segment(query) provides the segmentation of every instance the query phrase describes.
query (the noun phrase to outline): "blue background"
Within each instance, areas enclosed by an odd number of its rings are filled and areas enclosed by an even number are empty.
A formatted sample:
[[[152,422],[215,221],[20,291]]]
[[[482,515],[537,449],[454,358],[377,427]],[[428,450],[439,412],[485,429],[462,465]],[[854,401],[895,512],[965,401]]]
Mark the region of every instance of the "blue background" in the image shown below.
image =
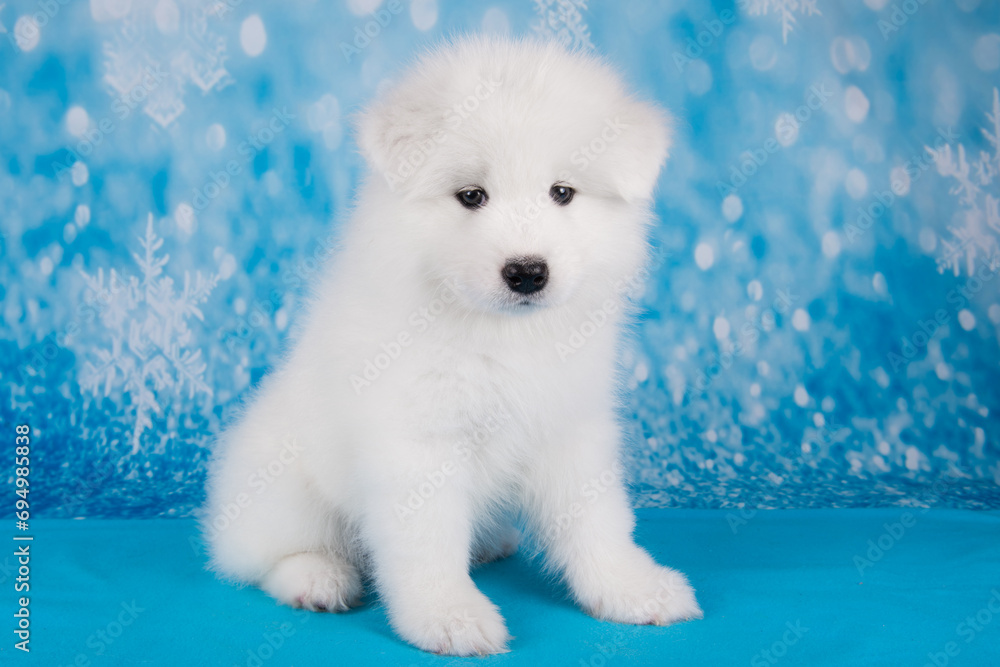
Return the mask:
[[[657,269],[644,294],[640,335],[627,351],[629,460],[638,505],[727,508],[897,505],[1000,509],[1000,143],[1000,6],[987,0],[885,1],[608,2],[416,0],[395,5],[369,0],[275,3],[117,0],[8,2],[0,8],[0,419],[12,442],[15,422],[33,426],[33,514],[54,517],[188,516],[200,502],[211,442],[247,390],[278,360],[306,289],[347,211],[363,166],[350,133],[350,116],[421,49],[457,32],[484,30],[545,35],[606,54],[641,93],[670,109],[679,119],[677,141],[658,190]]]

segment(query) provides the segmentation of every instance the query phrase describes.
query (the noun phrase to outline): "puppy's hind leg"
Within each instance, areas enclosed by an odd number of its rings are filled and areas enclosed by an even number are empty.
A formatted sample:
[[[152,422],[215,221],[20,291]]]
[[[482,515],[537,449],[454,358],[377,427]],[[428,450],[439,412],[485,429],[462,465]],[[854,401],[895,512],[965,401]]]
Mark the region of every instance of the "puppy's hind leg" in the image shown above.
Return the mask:
[[[302,552],[283,557],[261,580],[259,587],[280,602],[296,608],[303,608],[313,611],[343,612],[359,603],[363,592],[360,574],[355,566],[339,555],[328,552]]]
[[[352,533],[329,504],[320,498],[304,473],[294,449],[264,448],[268,441],[262,436],[249,444],[257,445],[256,456],[232,456],[221,460],[209,488],[209,502],[203,524],[214,570],[226,578],[257,585],[281,603],[313,610],[341,611],[358,602],[362,593],[362,580],[350,551]],[[269,471],[265,478],[260,470]]]
[[[216,534],[212,543],[216,568],[225,575],[257,585],[281,603],[314,611],[343,611],[359,603],[363,591],[362,578],[357,568],[346,555],[344,530],[324,508],[302,496],[300,491],[287,488],[263,501],[246,507],[227,530]]]

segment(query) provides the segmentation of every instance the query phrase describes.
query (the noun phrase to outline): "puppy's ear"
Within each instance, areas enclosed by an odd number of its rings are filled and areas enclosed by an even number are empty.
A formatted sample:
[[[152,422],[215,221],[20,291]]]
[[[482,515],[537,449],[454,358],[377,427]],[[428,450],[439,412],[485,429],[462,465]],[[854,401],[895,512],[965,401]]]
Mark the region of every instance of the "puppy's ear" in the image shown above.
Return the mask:
[[[388,173],[394,157],[408,141],[405,135],[408,126],[400,120],[401,114],[384,100],[377,100],[356,117],[356,139],[362,155],[372,171],[382,174]]]
[[[632,203],[651,199],[660,171],[668,156],[673,137],[672,119],[666,112],[648,103],[631,101],[620,116],[607,122],[605,127],[619,131],[618,136],[609,142],[608,152],[610,173],[619,193],[627,202]]]
[[[400,178],[401,162],[415,151],[426,150],[427,141],[434,133],[431,110],[419,108],[403,103],[398,96],[388,99],[384,98],[377,101],[361,113],[356,120],[356,139],[362,154],[372,171],[387,180],[391,186]]]

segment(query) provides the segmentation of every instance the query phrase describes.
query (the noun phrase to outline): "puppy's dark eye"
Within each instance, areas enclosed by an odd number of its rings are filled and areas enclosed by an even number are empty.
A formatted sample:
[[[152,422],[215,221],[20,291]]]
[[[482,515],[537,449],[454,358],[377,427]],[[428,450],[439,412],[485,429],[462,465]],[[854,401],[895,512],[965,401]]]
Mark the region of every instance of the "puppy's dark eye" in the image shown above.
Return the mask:
[[[471,210],[480,208],[486,204],[488,197],[485,191],[480,188],[470,188],[458,192],[455,196],[464,207]]]
[[[559,205],[564,206],[571,202],[575,194],[575,190],[568,186],[556,184],[551,187],[549,194],[553,201]]]

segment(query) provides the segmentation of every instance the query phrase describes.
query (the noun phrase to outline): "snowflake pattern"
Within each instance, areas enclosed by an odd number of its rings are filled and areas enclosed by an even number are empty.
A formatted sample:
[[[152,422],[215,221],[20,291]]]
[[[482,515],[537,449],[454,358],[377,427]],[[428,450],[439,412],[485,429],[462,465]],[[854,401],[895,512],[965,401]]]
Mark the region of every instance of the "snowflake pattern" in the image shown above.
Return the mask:
[[[544,37],[554,39],[566,47],[592,49],[595,48],[590,39],[590,33],[582,14],[587,8],[587,0],[535,0],[535,7],[540,19],[533,26],[535,32]]]
[[[105,70],[104,80],[116,98],[144,102],[143,111],[160,127],[167,127],[184,112],[185,83],[191,83],[204,93],[220,89],[234,81],[224,66],[228,57],[225,39],[214,32],[211,25],[226,13],[220,7],[229,7],[223,3],[189,0],[171,5],[170,12],[152,3],[138,3],[118,20],[118,28],[113,38],[104,42]],[[163,79],[154,73],[167,73]]]
[[[193,335],[186,321],[192,317],[205,320],[199,305],[204,303],[220,280],[220,275],[185,272],[182,292],[176,293],[173,279],[163,273],[170,255],[157,256],[164,242],[153,230],[153,217],[150,213],[144,237],[139,237],[143,253],[132,253],[142,278],[111,270],[106,283],[103,268],[93,276],[81,270],[88,292],[87,303],[99,303],[100,321],[111,334],[111,347],[99,347],[93,353],[97,360],[85,362],[81,375],[80,388],[96,396],[110,397],[118,387],[127,398],[133,422],[131,440],[133,454],[138,453],[143,432],[153,426],[152,414],[163,415],[159,400],[170,396],[174,402],[187,390],[188,400],[200,393],[210,398],[214,392],[204,378],[206,368],[201,349],[192,349]]]
[[[766,86],[726,55],[732,26],[704,51],[711,80],[695,74],[677,84],[711,84],[708,95],[669,88],[671,37],[689,32],[706,3],[628,3],[629,17],[599,30],[597,4],[561,0],[490,4],[490,22],[613,54],[639,89],[693,121],[656,201],[655,243],[675,258],[649,278],[631,356],[622,363],[630,397],[620,416],[630,444],[625,460],[641,505],[696,507],[943,506],[1000,509],[1000,422],[995,392],[1000,311],[995,279],[980,290],[959,325],[946,327],[898,373],[886,361],[895,341],[923,337],[919,325],[941,306],[957,321],[953,288],[971,295],[979,285],[965,276],[969,250],[983,272],[996,239],[986,195],[999,199],[993,146],[977,127],[996,137],[989,77],[996,75],[982,22],[996,2],[962,13],[950,2],[922,4],[921,15],[888,40],[878,37],[877,14],[858,2],[837,6],[818,0],[819,19],[804,5],[753,0],[711,5],[737,5],[758,43],[757,65],[768,66],[784,26],[790,68],[782,68],[780,85]],[[3,59],[0,112],[0,422],[27,420],[47,430],[33,464],[45,481],[35,508],[51,517],[188,517],[203,500],[205,472],[213,441],[252,387],[278,363],[292,336],[287,318],[301,318],[325,239],[343,228],[360,168],[340,130],[346,111],[370,101],[377,79],[431,41],[488,13],[485,7],[438,2],[434,28],[424,32],[400,15],[366,51],[375,69],[330,61],[318,69],[307,65],[374,17],[353,13],[376,0],[309,6],[217,0],[92,0],[65,7],[45,21],[40,40],[15,44],[20,57]],[[699,184],[716,172],[728,175],[735,151],[755,145],[777,108],[796,108],[816,78],[880,95],[854,132],[844,132],[842,109],[801,136],[795,148],[761,169],[744,196],[712,203]],[[936,121],[939,114],[968,121],[964,136],[927,143],[937,150],[950,142],[950,167],[963,179],[940,175],[925,149],[911,164],[936,173],[878,218],[878,240],[845,252],[838,240],[840,216],[855,213],[843,185],[842,165],[867,175],[870,196],[900,151]],[[305,111],[312,135],[285,134],[229,184],[226,197],[195,213],[189,201],[259,128],[275,101]],[[191,293],[202,275],[219,278],[207,301],[188,303],[205,315],[165,316],[184,291],[186,269]],[[0,1],[5,43],[19,18],[34,36],[31,12],[52,3]],[[266,50],[251,59],[237,36],[252,15],[266,28]],[[47,162],[65,162],[64,146],[88,162],[71,188]],[[796,303],[758,334],[778,290],[790,289]],[[32,85],[53,74],[69,83],[69,95],[31,95]],[[962,195],[980,212],[978,237],[969,231]],[[816,222],[815,234],[796,234],[790,220]],[[693,256],[712,249],[716,264],[704,271]],[[169,299],[155,294],[167,275],[174,280]],[[950,247],[943,281],[933,264]],[[99,128],[104,117],[116,122],[113,140]],[[719,368],[701,395],[693,385]],[[146,211],[153,211],[155,236],[147,238]],[[892,99],[900,113],[881,114]],[[104,136],[92,160],[84,154]],[[747,354],[729,354],[742,342]]]
[[[805,16],[822,15],[817,6],[818,0],[750,0],[747,9],[748,14],[752,16],[762,16],[771,13],[775,14],[781,21],[783,43],[787,44],[788,36],[793,30],[797,20],[795,16],[796,12]]]
[[[954,239],[942,239],[942,251],[937,261],[940,273],[950,269],[958,277],[964,267],[969,277],[975,272],[977,259],[981,256],[987,258],[992,268],[996,268],[1000,252],[1000,164],[1000,90],[994,87],[992,113],[985,113],[990,125],[980,129],[990,147],[989,151],[981,150],[975,162],[970,164],[964,145],[959,144],[954,152],[949,144],[938,150],[926,147],[933,158],[938,172],[942,176],[954,179],[955,183],[949,192],[958,197],[961,208],[959,223],[947,226]]]

